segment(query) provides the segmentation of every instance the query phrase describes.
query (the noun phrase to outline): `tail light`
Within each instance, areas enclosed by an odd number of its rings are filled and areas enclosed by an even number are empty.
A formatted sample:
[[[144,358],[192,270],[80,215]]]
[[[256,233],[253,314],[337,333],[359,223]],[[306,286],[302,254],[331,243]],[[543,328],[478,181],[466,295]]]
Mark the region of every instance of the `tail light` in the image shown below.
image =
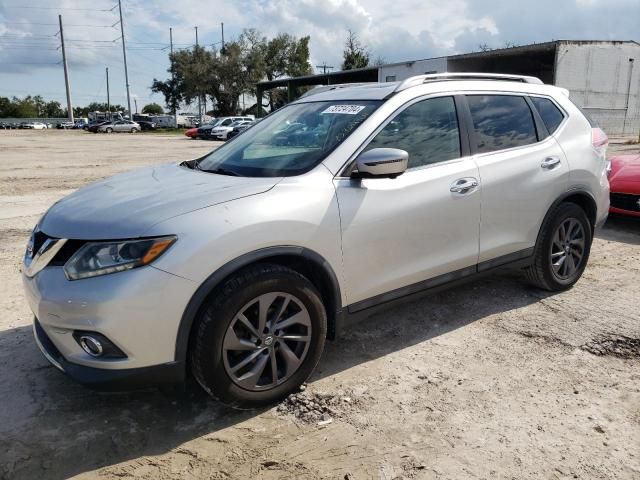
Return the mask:
[[[606,150],[609,141],[608,137],[605,132],[601,129],[597,127],[592,127],[592,144],[594,148],[599,153],[602,158],[605,158],[606,154]]]

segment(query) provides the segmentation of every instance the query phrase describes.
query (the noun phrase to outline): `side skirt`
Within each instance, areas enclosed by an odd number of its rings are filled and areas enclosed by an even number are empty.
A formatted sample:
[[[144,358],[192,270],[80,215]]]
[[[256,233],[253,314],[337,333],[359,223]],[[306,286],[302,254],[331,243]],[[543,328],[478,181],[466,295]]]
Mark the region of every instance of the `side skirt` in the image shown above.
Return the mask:
[[[418,300],[427,296],[468,282],[488,274],[494,273],[496,270],[522,268],[530,265],[533,259],[534,247],[519,251],[452,272],[429,279],[357,302],[342,309],[338,314],[336,320],[336,337],[345,328],[359,322],[380,311]]]

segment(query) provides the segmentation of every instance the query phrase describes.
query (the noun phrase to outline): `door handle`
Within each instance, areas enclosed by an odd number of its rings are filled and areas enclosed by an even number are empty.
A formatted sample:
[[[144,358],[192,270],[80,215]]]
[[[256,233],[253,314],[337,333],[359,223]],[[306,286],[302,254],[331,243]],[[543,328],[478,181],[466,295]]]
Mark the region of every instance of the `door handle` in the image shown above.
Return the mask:
[[[469,192],[475,188],[479,185],[478,180],[472,177],[462,178],[457,180],[452,184],[450,188],[450,192],[455,193],[464,194]]]
[[[542,169],[549,170],[553,169],[560,165],[561,162],[559,158],[555,156],[551,156],[542,161],[541,166]]]

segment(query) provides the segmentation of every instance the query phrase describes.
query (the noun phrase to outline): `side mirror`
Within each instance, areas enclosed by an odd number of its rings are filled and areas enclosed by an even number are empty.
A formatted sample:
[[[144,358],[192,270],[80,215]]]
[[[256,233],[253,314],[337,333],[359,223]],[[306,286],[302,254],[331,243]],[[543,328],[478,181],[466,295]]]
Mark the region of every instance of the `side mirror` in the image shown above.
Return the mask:
[[[403,173],[407,169],[409,154],[405,150],[390,148],[376,148],[361,153],[356,160],[356,170],[352,173],[352,177],[357,178],[394,178]]]

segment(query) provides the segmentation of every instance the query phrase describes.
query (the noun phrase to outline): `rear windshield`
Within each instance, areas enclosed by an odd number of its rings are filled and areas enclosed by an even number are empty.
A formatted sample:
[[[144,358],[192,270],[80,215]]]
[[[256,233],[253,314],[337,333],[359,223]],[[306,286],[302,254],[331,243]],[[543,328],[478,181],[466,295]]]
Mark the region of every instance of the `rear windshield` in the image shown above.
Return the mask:
[[[340,101],[299,103],[286,106],[272,114],[199,161],[196,167],[201,170],[240,176],[263,177],[294,176],[308,171],[320,162],[377,109],[381,101]]]

